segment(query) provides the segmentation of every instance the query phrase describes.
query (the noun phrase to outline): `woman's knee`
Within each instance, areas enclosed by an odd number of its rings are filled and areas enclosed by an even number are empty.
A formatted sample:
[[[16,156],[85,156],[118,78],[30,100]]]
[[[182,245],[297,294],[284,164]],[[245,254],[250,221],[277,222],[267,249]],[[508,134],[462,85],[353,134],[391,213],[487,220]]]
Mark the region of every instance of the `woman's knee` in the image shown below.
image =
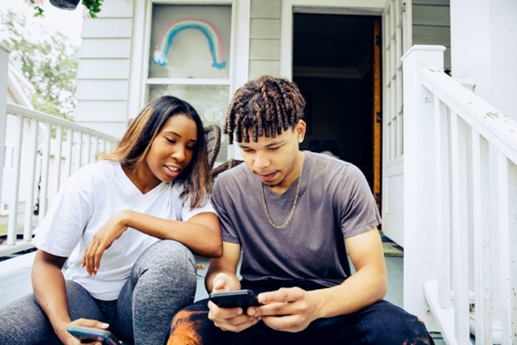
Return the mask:
[[[138,259],[135,264],[134,270],[141,272],[151,270],[159,272],[162,275],[176,275],[180,273],[195,277],[196,271],[196,261],[191,251],[184,245],[176,241],[170,240],[162,240],[149,247]]]
[[[192,303],[195,293],[197,282],[195,258],[189,249],[181,243],[170,240],[165,240],[157,243],[147,249],[136,262],[132,274],[133,280],[137,286],[150,288],[161,293],[171,293],[178,297],[182,296]]]

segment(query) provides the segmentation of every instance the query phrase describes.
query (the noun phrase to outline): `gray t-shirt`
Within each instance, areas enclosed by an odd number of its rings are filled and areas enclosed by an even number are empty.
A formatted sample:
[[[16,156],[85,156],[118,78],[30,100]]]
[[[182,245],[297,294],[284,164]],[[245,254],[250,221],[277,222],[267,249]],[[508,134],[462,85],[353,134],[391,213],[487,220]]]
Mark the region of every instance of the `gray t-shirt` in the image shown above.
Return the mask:
[[[240,272],[244,280],[251,282],[274,280],[309,280],[328,287],[342,283],[347,277],[349,271],[344,239],[363,233],[379,225],[381,221],[373,196],[362,172],[355,165],[324,155],[305,151],[306,155],[298,200],[292,219],[284,229],[277,229],[270,225],[265,212],[261,192],[262,182],[244,163],[225,172],[218,177],[212,198],[212,202],[221,222],[223,241],[240,244],[243,252],[243,260]],[[264,185],[264,193],[269,214],[273,222],[278,225],[284,224],[291,210],[297,186],[296,180],[284,194],[277,195]]]

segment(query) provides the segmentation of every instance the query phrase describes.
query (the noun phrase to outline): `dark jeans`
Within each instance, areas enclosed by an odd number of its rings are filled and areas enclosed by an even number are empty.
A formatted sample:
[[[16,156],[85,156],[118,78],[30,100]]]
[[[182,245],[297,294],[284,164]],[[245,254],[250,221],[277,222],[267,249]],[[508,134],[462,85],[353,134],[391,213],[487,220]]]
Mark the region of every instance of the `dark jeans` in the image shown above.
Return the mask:
[[[352,314],[316,320],[310,324],[308,328],[298,333],[291,333],[272,330],[261,322],[239,333],[223,331],[216,327],[208,317],[207,298],[184,309],[177,314],[172,323],[171,334],[167,345],[201,345],[264,344],[268,345],[279,344],[305,344],[310,345],[345,344],[378,344],[389,345],[434,344],[422,321],[398,307],[386,301],[381,301]],[[243,282],[243,288],[251,289],[258,293],[266,291],[271,291],[274,284],[269,283],[257,285],[249,285]],[[281,286],[299,286],[307,290],[311,290],[318,287],[306,282],[295,282],[287,283],[282,281]]]

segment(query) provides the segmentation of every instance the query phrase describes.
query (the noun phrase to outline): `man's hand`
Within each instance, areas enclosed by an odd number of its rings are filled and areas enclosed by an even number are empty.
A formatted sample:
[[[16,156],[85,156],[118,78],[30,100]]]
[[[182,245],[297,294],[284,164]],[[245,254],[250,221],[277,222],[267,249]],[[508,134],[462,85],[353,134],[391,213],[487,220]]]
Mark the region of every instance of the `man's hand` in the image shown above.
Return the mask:
[[[260,321],[260,316],[255,317],[245,314],[242,308],[221,308],[219,307],[211,301],[208,302],[209,311],[208,318],[213,321],[215,326],[225,331],[239,332],[248,328]],[[241,287],[235,285],[235,281],[228,275],[224,273],[218,273],[213,281],[213,288],[212,292],[217,292],[238,290]]]
[[[96,328],[105,330],[110,326],[106,323],[104,323],[96,320],[86,319],[81,318],[74,321],[70,323],[63,323],[56,332],[63,344],[68,345],[77,345],[81,344],[80,340],[71,335],[67,330],[69,325],[71,324],[80,326]],[[102,345],[102,342],[92,342],[91,345]]]
[[[119,238],[127,229],[128,227],[125,223],[124,219],[125,215],[124,211],[118,213],[114,216],[96,233],[86,249],[82,260],[81,267],[86,267],[88,275],[95,275],[99,269],[101,258],[105,250],[109,248],[115,240]]]
[[[265,305],[258,307],[252,307],[248,308],[247,314],[254,317],[261,317],[263,322],[269,327],[277,331],[292,332],[298,332],[307,328],[309,324],[317,318],[316,314],[317,306],[316,302],[309,292],[297,287],[292,288],[282,288],[276,291],[262,293],[258,295],[259,302]]]

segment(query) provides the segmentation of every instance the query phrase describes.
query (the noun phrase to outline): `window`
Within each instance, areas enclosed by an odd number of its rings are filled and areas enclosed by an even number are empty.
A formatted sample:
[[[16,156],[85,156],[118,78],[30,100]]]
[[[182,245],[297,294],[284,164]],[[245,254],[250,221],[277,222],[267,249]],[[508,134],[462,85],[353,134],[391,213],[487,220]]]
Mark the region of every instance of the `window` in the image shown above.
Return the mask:
[[[188,102],[197,110],[205,125],[216,124],[222,127],[230,98],[231,45],[232,11],[231,4],[194,5],[178,4],[160,4],[152,4],[152,20],[150,34],[150,38],[147,85],[147,99],[150,101],[164,95],[172,95],[180,98]],[[223,162],[228,158],[228,150],[227,139],[223,135],[220,151],[216,161]]]

